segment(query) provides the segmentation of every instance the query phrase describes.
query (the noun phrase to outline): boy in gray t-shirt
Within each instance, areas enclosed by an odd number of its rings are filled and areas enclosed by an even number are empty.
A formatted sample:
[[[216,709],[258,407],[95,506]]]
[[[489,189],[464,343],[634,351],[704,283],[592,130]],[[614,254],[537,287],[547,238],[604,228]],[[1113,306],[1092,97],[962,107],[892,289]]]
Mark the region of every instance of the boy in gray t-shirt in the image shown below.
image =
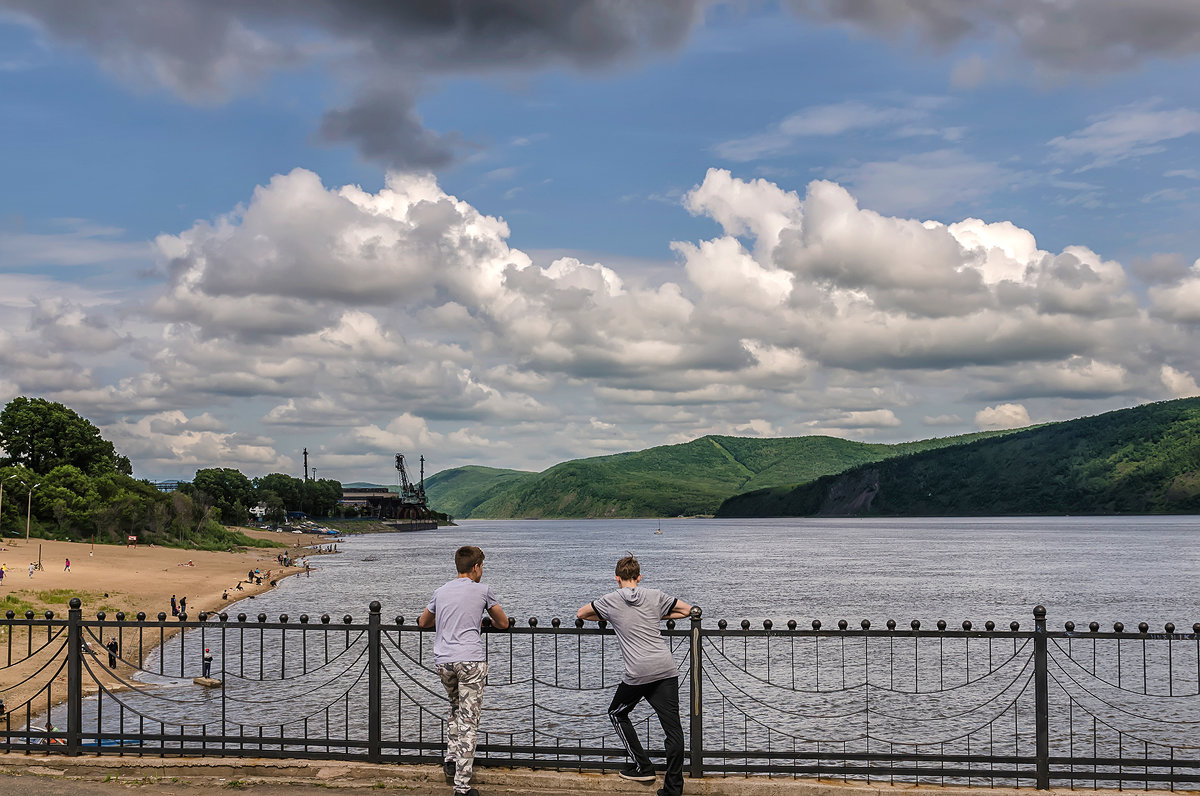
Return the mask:
[[[487,670],[480,632],[483,613],[487,612],[496,628],[502,630],[509,628],[509,620],[489,587],[480,582],[484,553],[476,546],[462,546],[455,552],[455,560],[458,576],[437,589],[417,622],[421,628],[435,628],[434,655],[437,672],[449,698],[449,713],[447,719],[447,746],[443,768],[447,780],[453,782],[455,795],[478,796],[478,791],[470,786],[478,727],[481,717],[482,693]]]
[[[615,575],[619,588],[581,607],[576,616],[583,620],[605,620],[612,624],[622,653],[626,672],[608,708],[610,720],[633,762],[618,773],[622,778],[650,783],[656,778],[653,766],[638,738],[629,717],[630,712],[644,697],[657,714],[665,736],[666,764],[663,788],[658,791],[659,796],[679,796],[683,790],[683,734],[679,716],[677,668],[659,628],[661,620],[688,617],[691,606],[658,590],[640,587],[641,575],[639,561],[631,554],[618,561]]]

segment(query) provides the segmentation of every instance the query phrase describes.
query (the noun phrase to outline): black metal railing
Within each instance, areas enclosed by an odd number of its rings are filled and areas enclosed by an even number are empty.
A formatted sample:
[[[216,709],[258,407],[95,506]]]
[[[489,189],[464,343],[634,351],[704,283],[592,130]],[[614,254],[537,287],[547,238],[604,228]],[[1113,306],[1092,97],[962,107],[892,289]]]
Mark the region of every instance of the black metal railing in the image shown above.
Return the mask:
[[[1125,627],[1048,630],[1045,609],[1037,607],[1032,628],[912,623],[800,625],[704,624],[698,608],[684,628],[669,621],[664,633],[679,668],[689,775],[761,775],[990,786],[1184,787],[1200,784],[1200,622],[1186,632]],[[32,613],[0,620],[7,646],[0,687],[7,711],[0,723],[0,748],[28,753],[209,756],[306,757],[412,763],[440,762],[445,740],[445,698],[432,661],[432,635],[398,617],[386,623],[375,601],[364,622],[343,618],[200,614],[196,619],[84,617],[74,599],[66,619]],[[593,771],[620,767],[627,761],[607,719],[607,704],[623,668],[610,628],[530,618],[525,625],[483,634],[489,670],[477,763]],[[658,724],[647,711],[640,724],[652,754],[664,754]],[[196,681],[207,649],[214,679]]]

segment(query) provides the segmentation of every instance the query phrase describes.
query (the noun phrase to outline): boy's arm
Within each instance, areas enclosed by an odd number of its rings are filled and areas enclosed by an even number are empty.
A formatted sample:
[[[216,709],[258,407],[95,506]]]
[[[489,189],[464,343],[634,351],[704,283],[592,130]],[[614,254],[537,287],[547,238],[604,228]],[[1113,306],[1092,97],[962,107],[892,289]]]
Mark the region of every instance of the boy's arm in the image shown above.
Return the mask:
[[[418,626],[427,629],[435,627],[435,614],[426,607],[420,616],[417,621]]]
[[[662,618],[667,619],[677,619],[689,617],[692,606],[681,600],[676,599],[674,607]]]
[[[580,607],[576,614],[576,618],[587,621],[596,621],[601,618],[595,610],[592,602],[589,602]]]
[[[499,630],[506,630],[510,625],[510,619],[499,604],[496,604],[486,610],[492,621],[493,627]]]

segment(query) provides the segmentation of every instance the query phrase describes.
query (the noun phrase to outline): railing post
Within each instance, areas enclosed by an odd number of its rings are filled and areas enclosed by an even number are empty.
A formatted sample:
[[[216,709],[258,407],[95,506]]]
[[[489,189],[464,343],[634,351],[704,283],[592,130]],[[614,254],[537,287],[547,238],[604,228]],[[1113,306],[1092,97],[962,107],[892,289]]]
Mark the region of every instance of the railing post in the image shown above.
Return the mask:
[[[67,665],[67,727],[66,754],[73,757],[81,755],[82,733],[82,704],[83,700],[82,675],[82,620],[81,601],[77,596],[69,601],[67,647],[68,658]]]
[[[372,601],[369,607],[368,634],[368,723],[369,727],[368,742],[368,760],[372,762],[382,762],[382,717],[381,628],[381,605],[379,601]]]
[[[690,614],[691,621],[690,636],[690,670],[691,668],[689,704],[690,740],[690,764],[689,777],[694,778],[703,778],[703,708],[702,691],[703,673],[702,669],[701,626],[702,609],[698,606],[692,606]]]
[[[1036,751],[1036,789],[1045,790],[1050,789],[1049,749],[1049,697],[1048,680],[1046,607],[1039,605],[1034,608],[1034,667],[1035,689]]]

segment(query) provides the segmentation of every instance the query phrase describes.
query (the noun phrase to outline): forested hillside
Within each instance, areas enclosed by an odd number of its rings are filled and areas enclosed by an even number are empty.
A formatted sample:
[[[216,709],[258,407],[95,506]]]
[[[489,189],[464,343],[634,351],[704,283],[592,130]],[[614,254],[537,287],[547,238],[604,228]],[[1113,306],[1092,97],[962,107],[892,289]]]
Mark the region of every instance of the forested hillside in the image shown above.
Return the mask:
[[[912,452],[968,442],[984,434],[890,445],[862,443],[822,436],[771,439],[707,436],[687,443],[561,463],[537,474],[486,468],[458,468],[433,475],[426,483],[431,506],[460,518],[569,517],[654,517],[713,514],[725,499],[744,490],[777,485],[793,485],[858,465]]]
[[[949,449],[923,452],[861,466],[793,488],[759,490],[730,498],[719,508],[719,517],[838,515],[936,516],[1031,514],[1200,513],[1200,397],[1158,403],[1045,426]]]

